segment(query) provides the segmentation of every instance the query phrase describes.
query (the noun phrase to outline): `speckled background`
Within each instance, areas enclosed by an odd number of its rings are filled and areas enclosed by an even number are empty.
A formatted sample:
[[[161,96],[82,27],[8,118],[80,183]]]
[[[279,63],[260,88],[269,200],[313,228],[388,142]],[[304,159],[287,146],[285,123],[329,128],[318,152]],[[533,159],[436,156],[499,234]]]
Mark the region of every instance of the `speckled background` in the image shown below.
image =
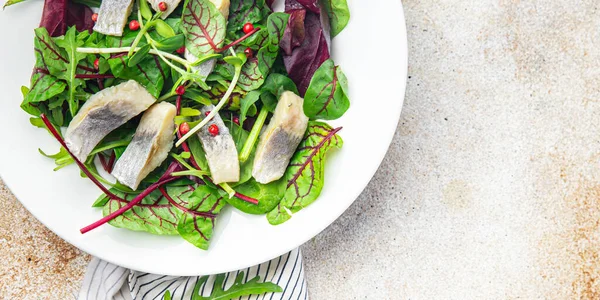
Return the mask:
[[[462,1],[404,0],[409,40],[409,78],[404,110],[394,141],[378,173],[358,200],[337,222],[303,247],[312,299],[535,299],[598,299],[600,295],[600,53],[600,7],[597,1],[533,1],[503,0]],[[35,299],[69,299],[77,289],[88,257],[66,244],[31,218],[6,189],[0,189],[0,246],[3,250],[0,266],[0,298]]]

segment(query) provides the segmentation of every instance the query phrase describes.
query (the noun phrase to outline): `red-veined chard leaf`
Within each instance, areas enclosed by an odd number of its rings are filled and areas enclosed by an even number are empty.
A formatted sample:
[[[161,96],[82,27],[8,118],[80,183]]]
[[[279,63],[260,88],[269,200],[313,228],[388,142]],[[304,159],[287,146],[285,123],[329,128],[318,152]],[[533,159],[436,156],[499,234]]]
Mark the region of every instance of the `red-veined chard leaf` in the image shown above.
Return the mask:
[[[35,68],[43,69],[47,69],[50,74],[60,74],[66,72],[69,62],[67,54],[64,49],[62,49],[56,45],[45,28],[41,27],[34,30],[35,35],[34,44],[34,48],[36,59]]]
[[[185,0],[182,18],[182,27],[186,35],[186,48],[196,56],[201,57],[205,55],[214,53],[216,49],[222,46],[225,39],[226,27],[227,22],[222,14],[220,13],[212,2],[208,0]]]
[[[321,65],[314,75],[304,98],[304,111],[307,116],[312,119],[320,119],[331,120],[339,118],[348,110],[350,103],[347,93],[348,87],[347,79],[339,66],[335,66],[333,60],[329,59]]]
[[[181,214],[181,211],[169,203],[169,201],[162,195],[160,191],[156,190],[146,197],[140,203],[108,223],[113,226],[127,229],[135,231],[143,231],[160,235],[177,235],[177,224]],[[131,200],[135,198],[136,194],[126,194],[112,188],[111,192],[125,200],[117,199],[111,199],[106,202],[103,209],[103,215],[106,216],[126,205]]]
[[[178,187],[172,189],[177,189],[176,193],[182,195],[175,201],[180,201],[180,205],[185,208],[179,221],[177,227],[177,231],[183,238],[197,247],[202,249],[207,250],[212,236],[215,224],[215,218],[226,204],[226,202],[218,191],[206,185],[199,185],[192,193],[185,193],[185,188]]]
[[[260,47],[258,52],[255,57],[249,58],[242,68],[241,74],[238,83],[239,86],[246,91],[252,91],[261,87],[275,62],[279,53],[279,44],[284,34],[285,29],[287,25],[288,14],[284,13],[272,13],[267,20],[266,33],[267,37],[265,39],[265,29],[263,28],[257,33],[259,38],[253,40],[245,45],[254,49]],[[232,66],[220,63],[217,67],[217,73],[225,74],[227,78],[231,78],[234,71]]]
[[[249,22],[255,24],[259,23],[272,12],[266,5],[265,0],[231,0],[229,16],[227,26],[227,32],[235,33],[236,32],[240,32],[244,24]]]
[[[181,185],[176,182],[151,193],[131,209],[109,222],[112,226],[137,231],[142,231],[162,235],[181,235],[185,240],[202,249],[207,250],[213,231],[216,218],[226,204],[219,192],[205,185]],[[109,190],[122,199],[110,199],[104,195],[97,200],[94,206],[104,206],[103,211],[104,217],[125,205],[137,195],[127,194],[113,188]]]
[[[293,213],[297,212],[315,201],[321,192],[324,184],[324,167],[326,154],[332,147],[341,148],[343,144],[342,139],[336,134],[341,128],[334,129],[325,123],[321,122],[309,122],[308,129],[296,152],[292,158],[284,176],[286,187],[285,195],[277,207],[267,214],[267,219],[271,224],[276,225],[283,223],[291,218]]]
[[[338,35],[347,25],[349,21],[350,17],[350,12],[348,7],[347,0],[324,0],[322,3],[330,21],[331,33],[332,38]]]
[[[67,86],[65,82],[59,80],[55,77],[44,72],[36,69],[33,74],[31,78],[31,85],[30,89],[21,106],[26,106],[48,100],[55,96],[59,95],[64,91]]]

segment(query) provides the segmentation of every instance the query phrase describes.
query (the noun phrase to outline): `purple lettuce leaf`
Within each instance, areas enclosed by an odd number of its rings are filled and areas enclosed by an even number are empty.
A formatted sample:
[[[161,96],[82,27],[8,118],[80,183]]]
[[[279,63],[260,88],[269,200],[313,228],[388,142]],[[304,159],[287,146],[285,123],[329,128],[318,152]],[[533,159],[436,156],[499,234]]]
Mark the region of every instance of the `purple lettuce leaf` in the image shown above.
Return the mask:
[[[291,14],[289,22],[289,30],[286,31],[280,45],[284,50],[284,63],[289,76],[297,85],[301,96],[304,96],[312,77],[321,64],[330,58],[330,26],[327,14],[321,12],[318,2],[315,0],[310,1],[306,0],[286,0],[286,12]],[[302,17],[304,18],[303,27],[301,24]],[[302,12],[298,11],[304,11],[304,16]]]
[[[93,13],[89,7],[66,0],[45,0],[40,27],[46,28],[52,37],[64,35],[69,26],[76,26],[78,31],[82,31],[86,30],[91,31],[94,25],[91,17]]]

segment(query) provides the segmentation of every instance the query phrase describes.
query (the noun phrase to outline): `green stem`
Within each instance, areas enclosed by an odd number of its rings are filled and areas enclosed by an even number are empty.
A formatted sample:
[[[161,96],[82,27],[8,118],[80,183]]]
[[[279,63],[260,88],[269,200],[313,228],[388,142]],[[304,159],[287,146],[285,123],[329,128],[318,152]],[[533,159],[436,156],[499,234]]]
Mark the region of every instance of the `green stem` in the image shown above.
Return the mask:
[[[205,118],[197,125],[193,128],[185,135],[176,142],[176,147],[178,147],[189,138],[200,130],[204,126],[214,118],[227,101],[231,95],[239,79],[241,71],[241,66],[236,66],[236,71],[233,80],[232,80],[228,89],[225,94],[215,108],[211,111],[209,115]]]
[[[225,183],[220,183],[219,185],[224,191],[228,193],[229,197],[230,198],[234,197],[236,193],[236,192],[229,184]]]
[[[131,57],[134,51],[133,49],[136,48],[139,43],[141,39],[152,26],[154,26],[155,22],[151,21],[143,25],[132,44],[131,43],[131,48],[128,53],[128,56]]]
[[[200,178],[201,178],[204,176],[209,175],[208,172],[205,172],[197,170],[188,170],[186,171],[174,172],[170,175],[175,176],[194,176]]]
[[[268,110],[263,106],[249,135],[245,143],[239,156],[239,160],[243,163],[243,162],[247,161],[250,156],[252,151],[266,120],[268,114]]]
[[[78,53],[97,54],[110,54],[127,52],[133,49],[133,52],[139,51],[142,48],[138,47],[136,48],[130,47],[126,47],[104,48],[85,48],[81,47],[76,49]],[[152,49],[148,52],[155,55],[161,55],[164,57],[174,61],[186,67],[186,68],[190,67],[189,62],[182,58],[178,56],[162,51],[156,49]]]

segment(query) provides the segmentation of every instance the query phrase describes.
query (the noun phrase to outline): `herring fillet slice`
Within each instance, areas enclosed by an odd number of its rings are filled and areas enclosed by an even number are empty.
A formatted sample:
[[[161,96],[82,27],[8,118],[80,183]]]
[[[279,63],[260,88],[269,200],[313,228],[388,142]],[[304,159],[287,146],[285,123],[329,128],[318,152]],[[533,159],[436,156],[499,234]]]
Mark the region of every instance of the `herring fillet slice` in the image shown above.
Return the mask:
[[[240,169],[238,155],[235,143],[228,129],[219,115],[217,114],[214,118],[203,127],[197,134],[200,140],[206,154],[206,158],[210,169],[213,181],[216,184],[227,182],[235,182],[239,181],[240,173]],[[214,124],[217,125],[220,133],[216,136],[212,136],[208,131],[209,126]],[[214,110],[213,104],[202,108],[202,114]]]
[[[79,160],[84,161],[98,143],[107,135],[114,130],[142,112],[152,105],[156,100],[146,89],[134,80],[130,80],[120,84],[103,90],[95,94],[88,99],[81,108],[70,123],[65,134],[65,141],[68,147]]]
[[[102,0],[98,15],[98,19],[93,29],[95,31],[106,35],[117,36],[122,36],[124,27],[131,12],[134,0]]]
[[[287,91],[282,94],[276,108],[271,120],[265,131],[261,134],[259,143],[257,147],[252,174],[257,182],[264,184],[280,179],[284,174],[291,159],[303,137],[308,125],[309,118],[305,116],[303,109],[303,99],[292,92]]]
[[[144,113],[138,126],[132,141],[127,147],[123,154],[116,163],[112,174],[120,182],[135,190],[143,179],[166,159],[173,145],[175,125],[174,120],[176,113],[176,107],[172,104],[165,102],[155,104]]]

